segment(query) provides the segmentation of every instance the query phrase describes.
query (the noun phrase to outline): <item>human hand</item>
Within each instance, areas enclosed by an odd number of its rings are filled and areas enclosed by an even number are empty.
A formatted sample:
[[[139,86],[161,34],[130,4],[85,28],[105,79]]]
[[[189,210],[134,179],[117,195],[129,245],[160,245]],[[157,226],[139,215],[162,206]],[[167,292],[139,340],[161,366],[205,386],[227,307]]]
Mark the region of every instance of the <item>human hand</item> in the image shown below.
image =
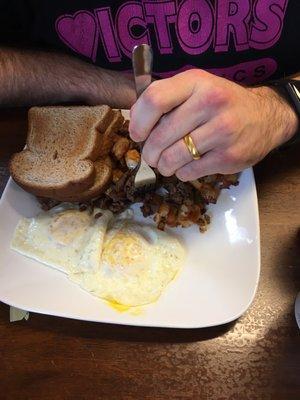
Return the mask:
[[[131,110],[131,117],[129,129],[131,138],[139,143],[145,141],[143,149],[143,157],[150,166],[157,168],[162,175],[169,176],[176,174],[179,179],[186,181],[217,173],[228,174],[239,172],[247,167],[255,164],[263,158],[272,150],[291,138],[297,129],[298,119],[293,109],[272,89],[265,86],[254,88],[246,88],[227,80],[197,69],[187,71],[170,78],[153,82],[138,99]],[[188,133],[191,137],[201,156],[200,160],[193,160],[183,140]]]

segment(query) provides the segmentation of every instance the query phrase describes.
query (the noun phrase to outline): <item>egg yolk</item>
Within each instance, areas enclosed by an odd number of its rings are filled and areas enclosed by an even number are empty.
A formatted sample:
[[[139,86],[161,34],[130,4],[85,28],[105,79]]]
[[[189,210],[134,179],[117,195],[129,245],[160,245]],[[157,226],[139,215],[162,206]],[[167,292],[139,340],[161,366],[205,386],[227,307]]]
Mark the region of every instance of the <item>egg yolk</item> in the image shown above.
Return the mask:
[[[75,238],[82,234],[85,229],[90,223],[91,217],[86,213],[75,210],[69,210],[58,214],[53,218],[49,228],[50,233],[53,239],[58,243],[64,245],[68,245],[73,242]]]
[[[106,243],[104,245],[102,256],[103,261],[113,266],[117,266],[122,265],[123,267],[136,265],[138,263],[144,264],[145,260],[145,256],[140,238],[125,232],[119,232],[110,240]]]

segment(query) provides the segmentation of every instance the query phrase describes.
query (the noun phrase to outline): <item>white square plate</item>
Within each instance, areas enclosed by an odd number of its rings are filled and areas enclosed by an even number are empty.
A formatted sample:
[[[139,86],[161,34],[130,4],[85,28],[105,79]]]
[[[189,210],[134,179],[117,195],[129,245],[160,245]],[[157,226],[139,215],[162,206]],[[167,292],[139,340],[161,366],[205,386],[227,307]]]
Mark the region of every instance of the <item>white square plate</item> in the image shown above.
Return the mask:
[[[247,309],[253,300],[259,280],[260,262],[259,222],[256,190],[252,168],[241,173],[239,186],[227,190],[223,190],[217,204],[210,206],[212,221],[206,234],[200,234],[197,227],[173,230],[181,239],[187,250],[188,255],[185,266],[179,275],[169,286],[157,302],[145,307],[138,313],[122,312],[116,311],[101,300],[89,294],[70,281],[63,273],[21,255],[10,249],[10,243],[15,228],[21,216],[32,217],[40,210],[34,197],[24,191],[10,179],[0,201],[0,301],[28,311],[90,321],[143,326],[183,328],[197,328],[217,325],[229,322],[241,316]],[[141,218],[138,205],[135,209],[137,220]]]

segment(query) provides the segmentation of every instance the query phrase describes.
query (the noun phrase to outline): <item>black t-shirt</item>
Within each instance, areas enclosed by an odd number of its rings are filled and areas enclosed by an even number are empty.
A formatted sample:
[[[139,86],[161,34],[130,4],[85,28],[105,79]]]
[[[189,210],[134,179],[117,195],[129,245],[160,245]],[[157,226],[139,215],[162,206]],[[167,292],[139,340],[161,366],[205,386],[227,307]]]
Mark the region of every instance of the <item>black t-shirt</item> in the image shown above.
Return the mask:
[[[166,77],[190,68],[202,68],[241,83],[252,84],[289,75],[300,71],[300,0],[159,0],[155,1],[85,0],[19,0],[9,0],[0,2],[0,32],[2,44],[8,43],[18,45],[23,41],[39,48],[49,48],[68,52],[96,65],[113,70],[131,70],[131,50],[136,44],[147,43],[151,45],[154,51],[154,73],[156,77]]]

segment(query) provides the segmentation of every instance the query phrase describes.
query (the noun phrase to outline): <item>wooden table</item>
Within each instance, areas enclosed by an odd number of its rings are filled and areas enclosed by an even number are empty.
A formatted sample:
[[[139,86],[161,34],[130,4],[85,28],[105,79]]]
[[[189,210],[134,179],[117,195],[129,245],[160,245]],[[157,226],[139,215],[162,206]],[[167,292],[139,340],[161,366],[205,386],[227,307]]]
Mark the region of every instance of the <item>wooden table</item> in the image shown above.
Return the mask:
[[[300,161],[300,147],[295,147],[287,151],[270,156],[256,168],[261,227],[262,268],[259,289],[254,302],[244,316],[234,323],[215,328],[195,330],[175,330],[140,328],[90,323],[32,314],[27,322],[9,323],[9,306],[0,304],[0,398],[9,400],[108,399],[144,400],[148,399],[251,400],[300,400],[300,337],[294,316],[294,303],[296,295],[300,288]],[[0,112],[0,191],[2,192],[8,177],[7,165],[10,155],[24,146],[26,131],[26,110]]]

